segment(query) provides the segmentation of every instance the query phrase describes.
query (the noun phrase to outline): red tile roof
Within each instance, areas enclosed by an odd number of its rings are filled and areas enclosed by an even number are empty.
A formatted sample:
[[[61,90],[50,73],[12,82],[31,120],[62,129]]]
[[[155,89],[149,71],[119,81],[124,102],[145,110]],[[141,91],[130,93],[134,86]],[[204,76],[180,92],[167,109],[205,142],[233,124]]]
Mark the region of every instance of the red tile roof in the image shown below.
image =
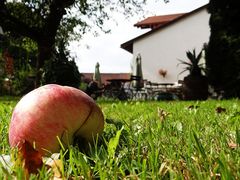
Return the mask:
[[[157,28],[178,18],[187,13],[180,13],[178,14],[163,15],[157,16],[152,16],[145,19],[133,25],[135,26],[143,29],[145,28],[149,28],[153,29]]]
[[[190,12],[186,13],[184,13],[180,16],[173,18],[175,19],[169,20],[169,21],[162,24],[160,26],[154,27],[155,28],[143,34],[128,41],[120,45],[121,48],[126,50],[127,51],[131,53],[133,53],[133,45],[134,41],[135,41],[144,37],[148,36],[148,35],[153,33],[168,26],[177,22],[180,21],[180,20],[192,15],[193,14],[201,10],[206,8],[208,4],[205,5],[194,10]],[[167,16],[169,16],[168,14]]]

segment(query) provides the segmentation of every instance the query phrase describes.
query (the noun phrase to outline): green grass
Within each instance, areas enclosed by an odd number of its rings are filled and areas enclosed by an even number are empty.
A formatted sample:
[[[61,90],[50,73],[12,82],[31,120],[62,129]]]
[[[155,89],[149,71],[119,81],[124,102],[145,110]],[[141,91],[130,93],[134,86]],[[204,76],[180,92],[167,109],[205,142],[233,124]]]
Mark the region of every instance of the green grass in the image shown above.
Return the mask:
[[[106,123],[104,132],[97,142],[89,148],[86,153],[81,152],[77,146],[70,147],[67,151],[62,151],[61,156],[64,166],[62,173],[66,178],[76,177],[80,179],[82,175],[86,179],[94,178],[99,179],[187,179],[240,179],[240,100],[219,101],[211,100],[201,102],[191,101],[187,102],[181,101],[157,102],[121,102],[115,101],[109,102],[99,101],[97,102],[101,107],[106,119]],[[7,135],[9,120],[16,100],[1,99],[0,104],[1,121],[0,128],[1,133],[0,138],[0,154],[10,154]],[[31,177],[34,179],[49,179],[53,173],[45,168],[41,170],[39,175]],[[15,169],[16,176],[21,179],[22,171]],[[0,168],[0,178],[6,176],[3,169]],[[221,111],[219,114],[217,110]]]

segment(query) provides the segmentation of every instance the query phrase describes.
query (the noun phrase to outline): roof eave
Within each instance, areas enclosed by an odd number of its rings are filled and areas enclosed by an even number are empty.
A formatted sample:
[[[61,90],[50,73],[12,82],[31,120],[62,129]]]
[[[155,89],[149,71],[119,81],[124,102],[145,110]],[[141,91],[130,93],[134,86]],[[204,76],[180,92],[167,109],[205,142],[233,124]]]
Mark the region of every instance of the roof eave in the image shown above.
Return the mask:
[[[131,40],[126,42],[120,45],[121,48],[129,52],[129,53],[133,53],[133,41],[134,43],[133,39]]]
[[[145,33],[130,40],[122,44],[121,45],[120,47],[125,50],[131,53],[133,53],[133,45],[134,41],[135,41],[152,33],[158,30],[166,27],[182,19],[183,19],[188,16],[197,12],[202,9],[207,7],[208,4],[207,4],[205,5],[204,5],[188,13],[186,13],[183,15],[179,17],[174,20],[164,24],[165,25],[160,26],[157,28],[151,30]]]

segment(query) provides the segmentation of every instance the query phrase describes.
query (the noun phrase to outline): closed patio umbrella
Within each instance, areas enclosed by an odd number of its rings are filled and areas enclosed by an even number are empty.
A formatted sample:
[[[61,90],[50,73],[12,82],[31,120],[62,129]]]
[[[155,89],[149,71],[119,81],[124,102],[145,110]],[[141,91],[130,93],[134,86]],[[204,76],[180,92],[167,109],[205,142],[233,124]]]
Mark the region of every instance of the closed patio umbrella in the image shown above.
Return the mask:
[[[132,70],[132,84],[134,88],[141,89],[143,86],[143,76],[142,72],[141,57],[140,53],[138,53],[136,57],[133,59]]]
[[[101,76],[99,68],[100,66],[100,65],[97,61],[95,68],[95,73],[93,75],[93,80],[97,82],[98,83],[98,87],[101,88],[102,86]]]
[[[4,35],[4,33],[2,27],[0,25],[0,35]]]

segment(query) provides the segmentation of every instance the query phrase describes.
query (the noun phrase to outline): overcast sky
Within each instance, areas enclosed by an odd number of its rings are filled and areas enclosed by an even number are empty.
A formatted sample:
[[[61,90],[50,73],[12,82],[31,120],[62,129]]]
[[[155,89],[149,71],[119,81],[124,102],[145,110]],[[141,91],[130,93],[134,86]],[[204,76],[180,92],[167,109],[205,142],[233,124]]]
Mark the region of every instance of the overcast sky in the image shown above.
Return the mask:
[[[139,17],[133,17],[127,20],[121,15],[116,15],[115,19],[117,20],[118,24],[109,22],[107,24],[111,30],[110,34],[99,33],[101,34],[97,37],[94,37],[91,33],[87,34],[80,42],[72,42],[70,47],[71,53],[75,58],[77,65],[79,68],[80,73],[87,72],[94,72],[96,63],[99,62],[100,66],[100,72],[109,73],[117,73],[130,72],[130,61],[133,55],[120,48],[121,44],[142,34],[146,32],[146,30],[140,29],[132,25],[143,19]],[[191,11],[208,3],[208,0],[170,0],[170,2],[166,4],[163,0],[159,0],[156,2],[153,0],[147,6],[147,12],[144,16],[146,17],[156,15],[161,15],[178,13],[187,12]]]

